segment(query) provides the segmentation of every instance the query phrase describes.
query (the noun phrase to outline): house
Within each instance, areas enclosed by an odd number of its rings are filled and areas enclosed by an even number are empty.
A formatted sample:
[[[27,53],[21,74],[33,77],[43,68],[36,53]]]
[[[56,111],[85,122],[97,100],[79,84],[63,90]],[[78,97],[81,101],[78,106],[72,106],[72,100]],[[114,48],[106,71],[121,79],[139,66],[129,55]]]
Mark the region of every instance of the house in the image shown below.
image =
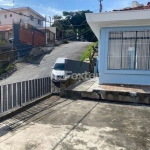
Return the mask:
[[[53,43],[56,41],[61,41],[63,39],[63,35],[62,31],[55,27],[45,27],[47,28],[43,27],[38,27],[38,29],[43,31],[44,33],[46,28],[46,37],[47,41],[46,39],[46,44]]]
[[[150,85],[150,2],[145,6],[134,1],[132,7],[125,8],[120,10],[115,10],[111,12],[97,13],[87,13],[86,16],[87,21],[93,31],[97,37],[99,41],[99,53],[98,57],[99,61],[98,67],[99,73],[99,84],[123,84],[146,85]]]
[[[43,27],[39,27],[37,28],[45,33],[46,30],[46,44],[56,43],[55,42],[55,33],[51,31],[50,32],[50,27],[45,27],[47,28]]]
[[[5,41],[5,45],[10,45],[9,41],[7,40],[11,38],[12,38],[13,33],[12,29],[12,25],[2,25],[4,26],[0,26],[0,40],[4,40]]]
[[[29,7],[21,7],[19,8],[14,8],[7,10],[0,10],[0,25],[10,25],[14,23],[12,22],[19,23],[20,23],[26,27],[31,26],[29,25],[36,27],[43,27],[43,22],[45,19],[44,17],[37,12],[32,9]]]
[[[9,39],[14,37],[13,32],[12,28],[13,28],[12,24],[14,23],[18,23],[22,26],[28,29],[28,28],[35,27],[43,27],[43,22],[45,19],[44,17],[29,7],[19,7],[21,8],[16,8],[5,10],[0,10],[0,33],[1,39],[5,40],[6,43],[9,44]]]

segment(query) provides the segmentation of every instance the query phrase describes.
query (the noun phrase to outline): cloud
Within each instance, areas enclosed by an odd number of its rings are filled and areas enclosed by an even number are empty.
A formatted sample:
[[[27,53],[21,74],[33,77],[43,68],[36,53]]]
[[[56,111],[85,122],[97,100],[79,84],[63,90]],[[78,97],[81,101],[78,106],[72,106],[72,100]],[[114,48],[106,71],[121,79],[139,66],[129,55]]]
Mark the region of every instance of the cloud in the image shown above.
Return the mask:
[[[62,11],[60,10],[58,10],[54,8],[48,7],[48,11],[54,14],[58,15],[62,15]]]
[[[12,0],[0,0],[0,5],[3,6],[8,6],[12,7],[14,5]]]

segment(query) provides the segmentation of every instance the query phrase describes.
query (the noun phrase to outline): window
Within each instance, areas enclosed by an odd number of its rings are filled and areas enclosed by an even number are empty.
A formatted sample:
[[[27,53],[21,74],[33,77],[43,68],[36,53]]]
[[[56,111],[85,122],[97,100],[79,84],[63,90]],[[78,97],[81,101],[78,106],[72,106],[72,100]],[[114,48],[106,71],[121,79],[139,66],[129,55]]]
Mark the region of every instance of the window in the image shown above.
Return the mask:
[[[110,32],[109,35],[108,57],[108,69],[129,69],[146,70],[150,70],[150,31],[126,31],[124,32]]]
[[[42,23],[42,22],[39,18],[38,20],[38,24],[41,25]]]
[[[10,14],[10,17],[12,17],[12,14]]]
[[[34,21],[34,16],[30,15],[30,20]]]
[[[7,18],[7,15],[3,16],[6,18]]]
[[[65,70],[65,64],[63,63],[56,63],[54,67],[54,70]]]

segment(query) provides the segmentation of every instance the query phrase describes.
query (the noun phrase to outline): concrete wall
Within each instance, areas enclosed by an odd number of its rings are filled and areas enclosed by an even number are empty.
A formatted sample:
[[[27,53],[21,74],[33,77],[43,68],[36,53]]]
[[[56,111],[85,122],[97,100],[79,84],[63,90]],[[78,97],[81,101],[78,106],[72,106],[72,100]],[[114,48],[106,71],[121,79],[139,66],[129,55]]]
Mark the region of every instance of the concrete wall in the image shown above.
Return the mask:
[[[56,38],[56,27],[49,27],[49,30],[54,33],[55,33],[55,40]]]
[[[150,30],[150,27],[143,26],[141,27],[127,27],[103,28],[100,30],[100,34],[99,51],[99,63],[98,67],[100,75],[99,76],[99,83],[102,84],[133,84],[146,85],[150,85],[150,70],[113,70],[108,70],[107,68],[108,64],[107,60],[108,50],[108,35],[110,31],[139,31]]]

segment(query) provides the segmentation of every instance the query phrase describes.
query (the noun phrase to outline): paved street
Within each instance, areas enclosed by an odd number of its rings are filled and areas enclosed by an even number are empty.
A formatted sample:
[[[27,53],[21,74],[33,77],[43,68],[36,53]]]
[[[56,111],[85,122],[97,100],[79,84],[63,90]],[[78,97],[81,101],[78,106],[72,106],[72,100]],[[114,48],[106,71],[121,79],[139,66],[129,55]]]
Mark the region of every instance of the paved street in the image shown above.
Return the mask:
[[[18,70],[11,76],[4,80],[0,81],[0,85],[8,84],[17,82],[26,80],[38,78],[50,76],[49,75],[51,71],[51,68],[54,64],[56,59],[60,57],[66,57],[70,59],[80,60],[82,54],[86,48],[90,43],[88,42],[72,42],[74,43],[65,44],[55,48],[50,54],[45,55],[45,57],[44,57],[39,65],[31,64],[18,64]]]
[[[122,150],[150,150],[150,107],[146,106],[142,106],[108,103],[94,101],[78,100],[72,101],[74,100],[64,99],[54,96],[36,105],[5,121],[0,123],[0,150],[55,150]]]

